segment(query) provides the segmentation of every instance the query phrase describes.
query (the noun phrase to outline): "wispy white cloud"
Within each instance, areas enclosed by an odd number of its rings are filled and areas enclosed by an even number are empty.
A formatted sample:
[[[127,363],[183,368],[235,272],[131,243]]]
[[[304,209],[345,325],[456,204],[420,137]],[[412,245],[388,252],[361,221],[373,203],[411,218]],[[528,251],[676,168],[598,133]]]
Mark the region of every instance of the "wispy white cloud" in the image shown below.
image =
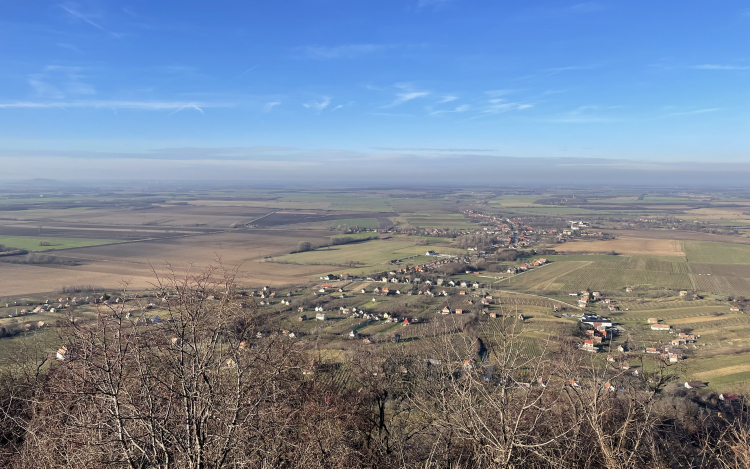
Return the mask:
[[[703,109],[681,112],[677,112],[668,114],[667,116],[675,116],[694,115],[708,113],[715,112],[720,110],[720,108],[705,108],[707,109]]]
[[[499,89],[495,90],[491,90],[485,91],[485,94],[490,97],[495,98],[501,97],[516,92],[516,90],[510,89]]]
[[[462,113],[471,110],[471,106],[467,104],[462,105],[458,106],[457,107],[451,110],[439,110],[433,111],[428,114],[432,115],[437,115],[449,113]]]
[[[597,67],[596,65],[584,65],[582,66],[569,66],[550,68],[546,70],[549,75],[553,75],[564,72],[569,71],[585,70],[589,70],[593,69]]]
[[[414,90],[411,84],[407,83],[399,83],[394,86],[404,91],[396,94],[396,98],[389,104],[382,106],[384,108],[396,107],[404,103],[412,100],[429,96],[432,93],[428,91],[418,91]]]
[[[519,111],[531,108],[534,104],[522,102],[507,102],[503,98],[489,99],[488,105],[480,111],[486,115],[505,113],[511,111]]]
[[[174,114],[178,113],[186,109],[191,109],[199,111],[202,115],[205,112],[197,105],[193,103],[189,103],[175,110],[169,114],[170,116]]]
[[[260,66],[260,64],[256,64],[256,65],[246,70],[238,75],[239,76],[245,75],[246,74],[250,72]]]
[[[707,70],[750,70],[750,66],[729,65],[711,64],[703,64],[692,67],[696,69]]]
[[[447,95],[437,101],[437,104],[441,104],[451,102],[456,100],[459,99],[457,96]]]
[[[349,59],[395,47],[394,45],[384,44],[346,44],[348,45],[326,46],[314,45],[303,47],[302,51],[307,58],[316,59],[330,59],[349,58]]]
[[[60,7],[71,15],[98,29],[118,38],[122,36],[117,33],[111,31],[105,28],[97,22],[93,21],[91,17],[82,13],[73,7],[68,5],[62,5],[61,3]]]
[[[315,109],[319,111],[323,110],[330,104],[332,99],[331,97],[323,96],[320,101],[314,100],[308,103],[303,103],[302,105],[307,108]]]
[[[265,112],[269,112],[276,106],[282,105],[281,104],[281,102],[275,101],[271,102],[269,102],[264,105],[264,110]]]
[[[338,105],[332,109],[331,112],[344,107],[344,105]]]
[[[60,109],[77,108],[139,110],[156,111],[194,109],[203,112],[203,108],[220,108],[233,107],[235,104],[220,103],[183,102],[175,101],[136,101],[114,100],[90,100],[86,101],[65,101],[43,102],[25,101],[6,103],[0,103],[0,109]]]
[[[81,67],[54,65],[48,65],[44,68],[42,73],[32,74],[28,76],[28,82],[32,89],[35,96],[39,98],[60,99],[65,99],[68,95],[81,96],[89,96],[97,93],[93,85],[80,81],[84,77],[82,74],[83,68]]]
[[[80,82],[74,81],[72,82],[65,83],[65,90],[68,94],[79,95],[96,95],[96,90],[93,85]]]
[[[603,107],[596,105],[587,105],[585,106],[581,106],[562,115],[544,120],[549,122],[568,123],[601,123],[614,121],[612,118],[602,116],[598,113]]]
[[[44,98],[61,99],[65,97],[64,93],[56,86],[44,80],[43,75],[35,74],[29,76],[28,83],[33,90],[35,95]]]

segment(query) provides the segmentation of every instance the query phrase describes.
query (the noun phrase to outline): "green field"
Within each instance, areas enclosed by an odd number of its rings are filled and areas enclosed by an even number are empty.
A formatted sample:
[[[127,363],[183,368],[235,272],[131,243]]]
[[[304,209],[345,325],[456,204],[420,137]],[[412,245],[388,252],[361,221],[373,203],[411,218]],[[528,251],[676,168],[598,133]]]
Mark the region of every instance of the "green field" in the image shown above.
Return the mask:
[[[376,218],[353,218],[347,219],[335,220],[332,225],[333,228],[337,228],[343,226],[353,227],[357,226],[361,228],[373,229],[378,228],[379,224]]]
[[[652,256],[634,256],[630,257],[606,256],[556,256],[552,265],[534,269],[505,282],[514,289],[525,290],[539,290],[556,291],[571,290],[576,291],[588,288],[600,290],[621,290],[628,286],[683,289],[690,289],[692,286],[687,263],[679,261],[669,261],[662,257]],[[568,257],[578,259],[566,261],[557,260]],[[585,259],[603,258],[607,260],[596,260],[586,261]]]
[[[46,251],[60,249],[75,248],[100,245],[121,242],[117,240],[103,239],[77,238],[32,237],[0,237],[0,243],[8,248],[10,247],[32,251]],[[40,241],[47,241],[51,244],[48,246],[39,246]]]
[[[362,232],[362,233],[340,234],[332,235],[328,237],[331,238],[344,238],[363,239],[373,237],[377,237],[377,234],[370,232]]]
[[[296,253],[274,258],[273,261],[278,262],[305,265],[322,265],[345,266],[353,262],[361,266],[371,266],[409,255],[403,254],[401,250],[414,246],[414,242],[382,240],[373,240],[360,243],[326,247],[306,252]]]
[[[750,264],[750,245],[701,241],[684,241],[683,246],[688,262],[692,263],[711,264]]]
[[[413,226],[429,228],[448,228],[463,229],[476,228],[478,225],[471,223],[461,215],[438,214],[436,215],[421,215],[404,217],[405,221],[410,225]]]

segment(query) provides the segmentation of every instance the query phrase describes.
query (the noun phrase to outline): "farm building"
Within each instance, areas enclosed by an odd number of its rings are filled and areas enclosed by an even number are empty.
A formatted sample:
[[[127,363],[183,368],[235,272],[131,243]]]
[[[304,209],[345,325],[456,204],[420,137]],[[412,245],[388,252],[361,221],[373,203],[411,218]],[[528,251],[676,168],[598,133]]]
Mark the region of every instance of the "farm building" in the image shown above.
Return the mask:
[[[652,324],[651,327],[652,330],[657,331],[668,331],[672,328],[668,325],[664,324]]]
[[[707,384],[701,381],[689,381],[684,383],[684,387],[688,389],[693,389],[706,387],[708,385]]]

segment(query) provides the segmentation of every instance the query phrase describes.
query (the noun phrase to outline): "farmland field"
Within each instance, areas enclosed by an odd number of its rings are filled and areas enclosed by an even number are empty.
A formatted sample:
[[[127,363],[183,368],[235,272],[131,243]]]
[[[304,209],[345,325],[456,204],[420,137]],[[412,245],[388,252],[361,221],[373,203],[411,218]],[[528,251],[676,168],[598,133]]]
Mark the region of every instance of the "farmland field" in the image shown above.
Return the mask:
[[[286,255],[272,258],[274,262],[307,265],[322,265],[345,266],[353,262],[357,264],[372,265],[403,257],[395,252],[414,245],[411,241],[372,240],[360,243],[333,246],[321,248],[311,251]]]
[[[428,215],[418,215],[406,217],[406,221],[409,225],[422,227],[439,228],[456,228],[460,229],[476,227],[477,225],[469,222],[467,219],[460,215],[455,215],[439,214],[434,216]]]
[[[508,283],[516,289],[543,290],[571,290],[575,291],[587,288],[602,290],[621,290],[628,286],[634,287],[641,286],[681,289],[692,288],[687,263],[678,260],[674,262],[667,259],[680,259],[667,257],[647,256],[617,257],[611,256],[611,260],[582,261],[590,256],[570,256],[582,260],[568,261],[556,260],[551,266],[539,268],[520,275]],[[564,259],[564,256],[558,256],[554,259]]]
[[[614,240],[581,241],[565,243],[554,247],[557,252],[589,252],[600,253],[613,251],[622,255],[645,255],[668,256],[683,256],[681,241],[662,239],[634,238],[619,238]]]
[[[586,266],[590,264],[589,262],[577,261],[569,262],[556,262],[544,267],[535,269],[529,272],[520,275],[513,279],[512,283],[514,288],[526,290],[561,290],[560,285],[556,280],[561,276],[569,273],[575,270]]]
[[[691,273],[699,275],[714,275],[745,278],[750,278],[750,265],[745,265],[737,264],[731,265],[709,264],[700,264],[690,263],[690,269]]]
[[[285,254],[295,249],[299,241],[326,242],[328,232],[317,232],[311,231],[275,233],[259,230],[162,239],[69,249],[64,252],[64,257],[79,262],[77,266],[0,264],[0,294],[5,295],[54,291],[65,285],[92,284],[108,288],[121,288],[125,280],[131,282],[131,288],[149,288],[153,283],[152,265],[160,273],[168,262],[179,274],[192,265],[193,270],[220,260],[226,266],[232,268],[239,266],[239,278],[248,284],[275,285],[300,281],[308,275],[321,271],[320,268],[257,262],[267,256]]]
[[[31,251],[44,251],[92,246],[122,242],[118,240],[106,239],[76,238],[40,237],[14,237],[0,236],[0,245]],[[40,246],[39,242],[46,242],[50,245]]]
[[[700,291],[711,292],[716,294],[736,296],[750,296],[750,279],[737,277],[713,275],[691,274],[690,276],[694,289]]]
[[[684,241],[684,247],[687,258],[690,263],[711,264],[750,264],[750,246],[746,245],[712,242],[690,241]]]
[[[332,227],[337,228],[343,226],[366,228],[371,229],[378,228],[378,220],[375,218],[351,218],[347,219],[336,220],[334,223],[333,221]]]

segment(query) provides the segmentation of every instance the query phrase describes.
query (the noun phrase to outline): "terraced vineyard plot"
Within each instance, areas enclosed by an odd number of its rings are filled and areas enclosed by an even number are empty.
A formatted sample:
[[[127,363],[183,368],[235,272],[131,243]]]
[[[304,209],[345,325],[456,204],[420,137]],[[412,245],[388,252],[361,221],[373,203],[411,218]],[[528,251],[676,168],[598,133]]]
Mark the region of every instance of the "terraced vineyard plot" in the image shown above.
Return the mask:
[[[526,290],[560,290],[561,286],[557,280],[560,276],[585,266],[591,262],[576,261],[578,262],[558,262],[538,268],[514,278],[512,283],[515,288]]]
[[[726,311],[726,307],[706,306],[694,308],[683,308],[671,309],[640,311],[636,313],[629,312],[621,313],[616,316],[618,320],[633,321],[641,322],[645,324],[648,318],[655,317],[665,322],[670,323],[675,319],[695,317],[711,317],[715,313],[722,313]]]
[[[744,278],[750,278],[750,265],[732,265],[710,264],[690,264],[690,269],[691,273],[695,274],[717,276],[737,277]]]
[[[691,274],[690,277],[694,289],[700,291],[709,292],[722,295],[741,296],[750,296],[750,278],[744,278],[736,277],[695,274]]]
[[[630,260],[625,268],[632,270],[642,270],[663,272],[672,273],[689,273],[690,271],[687,262],[677,262],[669,260],[663,260],[659,258],[634,256]]]
[[[640,270],[626,270],[618,267],[616,263],[597,262],[581,268],[559,278],[563,289],[574,290],[588,288],[602,290],[614,290],[621,289],[627,286],[648,286],[681,289],[688,289],[692,287],[688,273],[674,273]]]
[[[689,301],[668,301],[660,302],[646,301],[642,302],[630,301],[623,299],[617,299],[619,303],[617,303],[621,310],[627,309],[632,312],[637,311],[647,311],[677,309],[686,309],[704,307],[714,307],[725,304],[717,301],[708,299]]]
[[[720,328],[722,329],[740,326],[750,324],[750,317],[745,316],[743,317],[735,317],[725,318],[717,317],[715,321],[703,321],[688,323],[681,323],[678,327],[685,329],[692,329],[698,332],[702,330]]]

